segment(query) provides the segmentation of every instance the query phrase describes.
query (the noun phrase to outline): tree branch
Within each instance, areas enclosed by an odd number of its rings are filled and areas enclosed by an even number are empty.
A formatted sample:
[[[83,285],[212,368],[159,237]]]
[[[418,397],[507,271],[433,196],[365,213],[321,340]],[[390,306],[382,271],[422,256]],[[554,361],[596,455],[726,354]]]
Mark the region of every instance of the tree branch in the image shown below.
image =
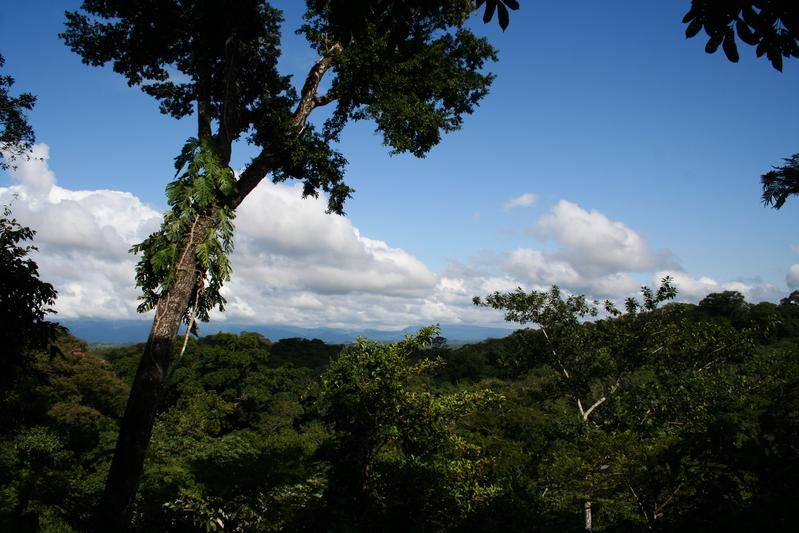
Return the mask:
[[[332,89],[325,94],[316,98],[316,107],[321,107],[327,105],[332,102],[336,100],[338,96],[335,91]]]
[[[260,182],[267,174],[275,168],[274,158],[275,154],[265,149],[254,158],[240,176],[237,182],[237,188],[235,196],[231,201],[231,208],[236,209],[246,197]]]
[[[588,421],[588,419],[592,412],[606,401],[608,397],[604,396],[596,401],[588,410],[584,410],[580,399],[577,400],[579,410],[582,417],[584,421]]]
[[[311,112],[316,106],[323,105],[330,102],[324,100],[332,94],[329,92],[321,98],[317,97],[317,93],[320,81],[332,63],[335,53],[341,52],[342,48],[340,44],[336,43],[329,48],[328,53],[318,60],[308,73],[302,89],[300,100],[289,122],[292,126],[302,128]]]
[[[638,506],[644,517],[647,522],[648,529],[652,530],[651,520],[642,501],[641,500],[628,479],[625,475],[625,481]]]
[[[294,112],[289,120],[289,126],[300,129],[300,133],[310,113],[317,107],[332,102],[335,98],[334,92],[330,91],[321,97],[317,97],[318,88],[322,78],[331,65],[335,53],[341,51],[342,47],[337,43],[329,48],[329,53],[319,59],[309,71],[302,89],[301,97]],[[246,197],[268,173],[276,168],[277,164],[275,160],[278,153],[264,148],[251,162],[241,175],[237,183],[237,193],[230,203],[233,209],[237,208]]]

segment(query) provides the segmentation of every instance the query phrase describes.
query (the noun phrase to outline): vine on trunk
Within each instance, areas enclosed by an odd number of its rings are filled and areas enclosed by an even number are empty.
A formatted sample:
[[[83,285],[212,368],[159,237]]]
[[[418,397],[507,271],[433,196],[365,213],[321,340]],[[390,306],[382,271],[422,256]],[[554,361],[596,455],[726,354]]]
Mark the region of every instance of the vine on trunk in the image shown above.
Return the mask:
[[[209,311],[215,307],[224,310],[225,299],[220,292],[223,284],[230,279],[231,269],[229,256],[233,249],[233,220],[236,214],[229,201],[236,189],[234,172],[221,162],[214,140],[202,140],[192,137],[185,144],[180,154],[175,159],[176,179],[166,186],[167,199],[171,208],[165,215],[160,230],[152,234],[142,242],[131,247],[130,252],[142,254],[136,268],[136,283],[143,291],[137,311],[145,312],[155,308],[161,295],[170,289],[174,281],[182,239],[191,237],[199,217],[210,217],[213,221],[211,229],[198,240],[195,257],[198,274],[192,297],[193,305],[185,312],[184,321],[193,328],[192,316],[207,322]]]

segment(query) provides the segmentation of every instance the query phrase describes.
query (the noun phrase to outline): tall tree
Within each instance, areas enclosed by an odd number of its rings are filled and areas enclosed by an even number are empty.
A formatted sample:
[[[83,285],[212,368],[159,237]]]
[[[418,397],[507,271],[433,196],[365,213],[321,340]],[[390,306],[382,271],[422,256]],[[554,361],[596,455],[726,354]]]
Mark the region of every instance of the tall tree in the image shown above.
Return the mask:
[[[597,439],[591,434],[605,425],[595,422],[602,407],[614,402],[617,394],[633,365],[631,361],[604,347],[608,339],[621,336],[617,327],[622,321],[606,321],[604,325],[610,332],[606,332],[584,325],[582,321],[599,315],[598,302],[589,302],[584,295],[569,295],[565,299],[556,285],[548,291],[532,291],[527,293],[520,287],[510,292],[495,292],[482,299],[476,296],[472,302],[478,306],[490,307],[505,312],[505,319],[522,325],[530,323],[536,326],[546,341],[545,357],[549,365],[557,371],[565,392],[577,410],[589,451],[602,446],[603,434]],[[641,288],[643,302],[639,303],[634,297],[626,301],[628,323],[639,313],[655,311],[660,303],[674,298],[677,292],[670,277],[665,277],[656,291],[646,286]],[[582,490],[582,502],[585,531],[592,531],[594,526],[593,504],[604,484],[596,479],[605,477],[586,475],[584,479],[574,484]],[[617,317],[622,314],[607,300],[603,306],[610,316]],[[596,471],[604,471],[609,465],[596,464]],[[636,353],[633,359],[641,356]]]
[[[128,81],[159,101],[161,112],[180,119],[196,111],[197,137],[188,141],[176,161],[179,176],[166,189],[171,210],[166,214],[161,230],[133,249],[142,253],[136,277],[144,292],[141,310],[155,308],[153,326],[132,387],[99,516],[98,527],[104,530],[126,527],[155,417],[160,391],[172,361],[173,347],[182,320],[192,325],[195,316],[205,320],[211,308],[225,304],[219,290],[231,273],[227,257],[232,248],[232,220],[236,209],[265,176],[276,182],[292,179],[303,180],[305,196],[327,192],[329,211],[340,214],[351,190],[343,181],[345,158],[333,148],[346,122],[371,119],[391,151],[424,156],[446,133],[458,129],[488,90],[493,76],[482,72],[486,61],[495,59],[494,49],[463,26],[475,6],[470,0],[407,3],[402,25],[396,25],[397,10],[371,11],[357,32],[344,32],[332,1],[308,1],[304,25],[299,29],[320,57],[310,68],[299,92],[277,69],[282,14],[267,1],[243,0],[233,3],[216,0],[85,0],[80,11],[68,12],[63,40],[86,64],[97,66],[109,64]],[[259,151],[236,179],[230,164],[232,150],[239,139],[256,146]],[[314,110],[326,105],[334,106],[329,118],[318,128],[308,120]],[[320,92],[324,76],[329,76],[328,91]]]

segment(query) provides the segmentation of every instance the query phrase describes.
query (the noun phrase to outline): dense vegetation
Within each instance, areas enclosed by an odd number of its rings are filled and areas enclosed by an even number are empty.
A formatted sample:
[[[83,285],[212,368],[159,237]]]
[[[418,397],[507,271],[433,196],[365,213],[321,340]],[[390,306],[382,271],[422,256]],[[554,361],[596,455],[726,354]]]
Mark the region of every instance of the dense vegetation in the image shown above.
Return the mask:
[[[359,1],[353,17],[345,1],[309,1],[304,34],[320,55],[299,95],[277,71],[279,13],[266,3],[252,1],[239,9],[199,2],[179,2],[168,8],[87,0],[80,12],[69,12],[64,40],[91,65],[113,62],[116,71],[161,101],[163,113],[188,117],[197,103],[198,131],[177,158],[178,179],[168,187],[170,211],[162,231],[135,248],[144,253],[137,280],[145,291],[145,307],[157,307],[164,294],[179,294],[183,301],[168,312],[169,331],[154,333],[149,351],[142,346],[94,350],[44,318],[56,296],[52,286],[39,280],[36,266],[21,243],[34,235],[4,214],[0,224],[0,306],[4,355],[0,367],[0,529],[11,531],[79,531],[91,529],[139,359],[153,366],[139,372],[153,387],[132,401],[149,423],[158,412],[133,515],[133,528],[143,531],[572,531],[716,531],[789,530],[797,484],[799,290],[777,304],[750,304],[737,292],[713,293],[697,305],[665,303],[676,295],[669,282],[626,302],[626,314],[558,291],[497,293],[475,303],[505,311],[507,319],[536,326],[504,338],[452,350],[432,327],[400,343],[387,345],[360,340],[347,348],[297,338],[273,343],[257,334],[221,334],[190,341],[184,354],[172,346],[179,324],[223,302],[217,290],[227,278],[234,209],[261,179],[303,179],[306,195],[325,190],[336,213],[351,191],[342,183],[344,159],[330,147],[347,121],[372,119],[393,151],[424,155],[485,96],[491,77],[480,70],[495,55],[491,45],[462,28],[473,3]],[[684,20],[688,38],[706,29],[709,54],[721,47],[731,61],[738,61],[735,34],[781,71],[783,57],[797,57],[795,12],[777,2],[742,3],[733,10],[694,0]],[[8,97],[13,78],[0,76],[0,170],[25,153],[35,139],[24,114],[36,101],[29,93]],[[796,156],[763,176],[763,202],[778,208],[797,191]],[[252,134],[248,141],[264,149],[234,184],[229,163],[234,140]],[[503,30],[516,0],[478,0],[487,23],[495,13]],[[337,101],[336,110],[320,132],[305,126],[312,109]],[[128,498],[137,485],[141,461],[120,475]],[[131,425],[141,460],[152,428]],[[320,80],[329,69],[337,75],[328,94],[317,94]],[[167,67],[176,67],[191,83],[168,83]]]
[[[138,530],[199,531],[581,531],[589,508],[594,531],[719,531],[790,530],[791,505],[799,487],[799,290],[778,303],[749,304],[736,292],[713,293],[696,305],[669,302],[669,284],[644,293],[641,303],[629,301],[626,314],[611,309],[587,321],[597,308],[585,299],[552,292],[494,294],[481,303],[507,311],[509,319],[536,324],[506,337],[452,349],[430,328],[398,344],[359,342],[346,348],[298,338],[271,342],[256,333],[219,334],[191,340],[163,395],[134,516]],[[32,350],[1,399],[4,423],[0,439],[0,526],[5,531],[80,531],[88,529],[113,450],[117,427],[142,346],[92,349],[65,333],[55,343],[59,351]]]

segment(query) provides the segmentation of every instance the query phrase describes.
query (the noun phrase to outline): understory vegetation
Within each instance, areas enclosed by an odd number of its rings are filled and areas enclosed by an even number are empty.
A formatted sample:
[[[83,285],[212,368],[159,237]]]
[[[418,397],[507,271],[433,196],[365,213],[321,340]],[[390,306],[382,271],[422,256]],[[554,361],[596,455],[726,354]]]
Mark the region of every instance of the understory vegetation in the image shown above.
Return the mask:
[[[190,340],[169,378],[161,400],[133,518],[136,531],[583,531],[588,524],[594,531],[787,531],[799,484],[799,290],[778,303],[749,304],[736,291],[710,294],[697,305],[669,302],[675,292],[668,279],[656,290],[645,289],[640,301],[629,300],[624,313],[558,291],[496,293],[476,302],[505,312],[508,319],[532,326],[505,337],[451,349],[432,327],[396,344],[383,344],[360,340],[349,346],[329,345],[317,340],[289,339],[273,342],[256,333],[218,334]],[[0,401],[4,423],[0,432],[0,528],[4,531],[87,531],[102,491],[121,417],[142,346],[94,348],[62,331],[48,349],[25,347]]]

